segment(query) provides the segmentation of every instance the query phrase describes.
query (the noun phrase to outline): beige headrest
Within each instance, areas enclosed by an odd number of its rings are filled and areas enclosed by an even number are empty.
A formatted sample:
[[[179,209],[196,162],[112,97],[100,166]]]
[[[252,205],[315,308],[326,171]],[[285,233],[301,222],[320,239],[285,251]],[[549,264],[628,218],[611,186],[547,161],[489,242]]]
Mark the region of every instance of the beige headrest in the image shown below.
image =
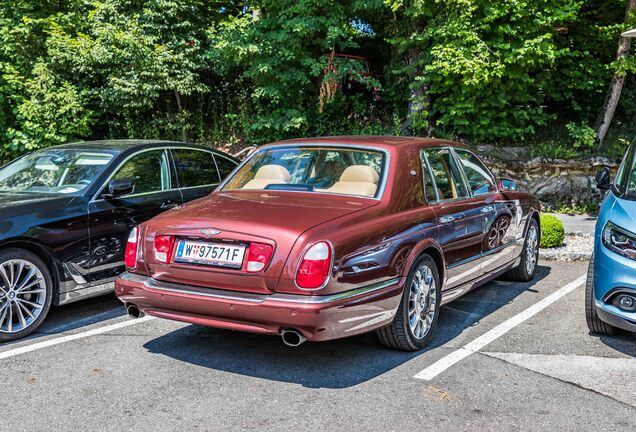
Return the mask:
[[[288,170],[282,166],[278,165],[270,164],[272,165],[265,165],[258,169],[254,179],[282,180],[282,182],[287,183],[291,180],[291,176]]]
[[[368,166],[364,165],[354,165],[346,168],[343,172],[340,178],[339,182],[361,182],[368,183],[377,184],[379,180],[379,174],[375,170]]]

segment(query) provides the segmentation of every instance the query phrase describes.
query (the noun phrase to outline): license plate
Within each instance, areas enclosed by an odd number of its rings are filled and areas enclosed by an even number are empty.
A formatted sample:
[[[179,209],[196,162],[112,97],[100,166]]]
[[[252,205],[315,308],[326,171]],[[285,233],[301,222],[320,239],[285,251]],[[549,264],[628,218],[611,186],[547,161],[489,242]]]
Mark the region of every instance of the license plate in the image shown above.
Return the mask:
[[[198,242],[194,241],[180,240],[178,244],[175,256],[175,261],[180,262],[196,263],[235,268],[241,268],[246,247],[241,245],[231,245],[219,243]]]

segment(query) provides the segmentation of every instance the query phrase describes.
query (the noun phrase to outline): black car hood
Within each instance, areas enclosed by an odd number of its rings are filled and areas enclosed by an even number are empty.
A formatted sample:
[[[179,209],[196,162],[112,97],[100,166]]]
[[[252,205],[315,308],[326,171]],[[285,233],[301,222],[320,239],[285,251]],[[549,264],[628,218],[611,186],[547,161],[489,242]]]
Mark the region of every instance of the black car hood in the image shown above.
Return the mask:
[[[31,205],[37,206],[53,204],[63,206],[68,204],[78,197],[59,194],[40,194],[14,193],[0,192],[0,219],[4,215],[6,211],[10,209],[14,206],[19,206],[21,207]],[[37,208],[38,210],[42,210],[42,208]],[[37,210],[35,206],[33,210]]]

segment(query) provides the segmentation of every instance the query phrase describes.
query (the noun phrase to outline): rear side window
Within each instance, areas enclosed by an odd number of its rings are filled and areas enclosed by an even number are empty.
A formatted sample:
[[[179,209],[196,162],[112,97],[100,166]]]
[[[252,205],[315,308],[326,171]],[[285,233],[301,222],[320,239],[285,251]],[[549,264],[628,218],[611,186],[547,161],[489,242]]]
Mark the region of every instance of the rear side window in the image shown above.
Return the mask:
[[[422,149],[421,151],[423,160],[427,161],[430,167],[434,183],[434,187],[440,200],[448,200],[468,197],[467,190],[461,176],[461,172],[448,148],[434,148],[432,149]]]
[[[220,180],[219,174],[215,165],[213,153],[204,150],[188,149],[174,149],[175,161],[180,178],[180,187],[184,188],[191,187],[204,186],[218,184]]]
[[[236,167],[237,163],[233,161],[218,154],[214,155],[219,172],[221,181],[225,179]]]

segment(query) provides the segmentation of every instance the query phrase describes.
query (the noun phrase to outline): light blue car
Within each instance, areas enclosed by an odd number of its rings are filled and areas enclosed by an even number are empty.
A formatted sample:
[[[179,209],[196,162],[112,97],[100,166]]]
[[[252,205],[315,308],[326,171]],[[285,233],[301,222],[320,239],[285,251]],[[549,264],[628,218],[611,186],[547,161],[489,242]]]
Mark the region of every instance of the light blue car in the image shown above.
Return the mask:
[[[636,152],[636,141],[629,148],[619,168],[615,181],[611,182],[609,169],[605,167],[598,172],[596,178],[598,189],[609,190],[602,204],[596,226],[594,252],[589,265],[585,299],[587,324],[591,332],[599,334],[612,334],[616,327],[636,333]]]

